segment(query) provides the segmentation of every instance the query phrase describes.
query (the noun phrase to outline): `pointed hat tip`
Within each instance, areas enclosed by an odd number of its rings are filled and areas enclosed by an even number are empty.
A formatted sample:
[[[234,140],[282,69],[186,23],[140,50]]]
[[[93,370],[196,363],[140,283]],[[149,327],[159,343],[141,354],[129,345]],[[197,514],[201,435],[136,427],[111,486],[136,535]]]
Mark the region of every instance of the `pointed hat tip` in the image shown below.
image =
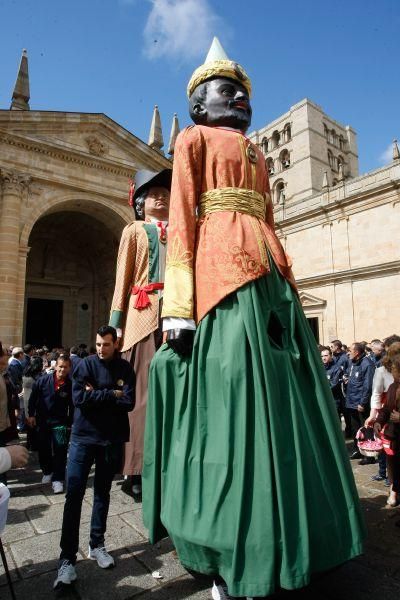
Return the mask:
[[[215,35],[210,47],[209,51],[205,60],[205,63],[212,62],[218,60],[229,60],[228,57],[219,40]]]

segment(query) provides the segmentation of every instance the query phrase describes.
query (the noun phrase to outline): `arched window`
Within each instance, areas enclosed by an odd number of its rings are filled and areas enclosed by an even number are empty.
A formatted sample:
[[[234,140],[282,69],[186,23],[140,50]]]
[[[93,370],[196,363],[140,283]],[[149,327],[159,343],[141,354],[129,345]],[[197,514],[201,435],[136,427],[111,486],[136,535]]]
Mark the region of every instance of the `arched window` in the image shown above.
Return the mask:
[[[279,158],[282,166],[282,169],[286,169],[290,167],[290,155],[288,150],[286,149],[284,149],[280,154]]]
[[[334,168],[337,166],[334,163],[334,158],[332,153],[329,149],[327,153],[328,155],[328,161],[330,168]]]
[[[342,135],[340,135],[339,138],[339,147],[341,151],[343,151],[345,147],[345,141]]]
[[[268,173],[271,176],[275,174],[274,163],[273,159],[270,157],[266,159],[266,165]]]
[[[281,180],[276,183],[274,190],[274,198],[275,204],[283,204],[285,201],[285,184],[283,180]]]
[[[276,148],[280,143],[280,135],[278,131],[276,130],[275,130],[272,135],[272,149]]]
[[[262,150],[264,154],[267,154],[268,152],[268,140],[265,136],[262,140]]]
[[[291,125],[288,123],[287,123],[284,128],[284,140],[285,142],[289,142],[291,139]]]
[[[337,146],[338,144],[337,135],[335,130],[333,128],[331,133],[332,137],[332,143]]]
[[[327,126],[325,124],[323,125],[324,129],[324,134],[327,140],[329,140],[329,134]]]

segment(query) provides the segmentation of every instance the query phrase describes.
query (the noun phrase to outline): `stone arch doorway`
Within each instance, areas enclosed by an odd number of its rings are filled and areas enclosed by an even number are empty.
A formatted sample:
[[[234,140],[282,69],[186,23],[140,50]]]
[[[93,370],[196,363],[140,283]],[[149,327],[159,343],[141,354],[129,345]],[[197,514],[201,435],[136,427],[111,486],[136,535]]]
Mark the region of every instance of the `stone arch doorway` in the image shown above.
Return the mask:
[[[45,345],[50,348],[83,344],[93,345],[96,328],[107,323],[114,285],[116,261],[120,235],[124,222],[111,211],[102,211],[95,213],[89,210],[81,211],[73,205],[70,210],[64,205],[54,212],[50,211],[36,221],[30,233],[28,245],[30,249],[27,259],[25,305],[24,314],[24,342],[39,345]]]

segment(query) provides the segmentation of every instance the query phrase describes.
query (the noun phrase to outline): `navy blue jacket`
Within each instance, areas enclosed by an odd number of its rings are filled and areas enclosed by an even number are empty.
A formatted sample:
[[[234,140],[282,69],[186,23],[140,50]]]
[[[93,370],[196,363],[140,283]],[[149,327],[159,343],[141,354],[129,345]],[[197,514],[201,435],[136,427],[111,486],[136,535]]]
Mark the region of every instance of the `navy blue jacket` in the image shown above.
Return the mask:
[[[351,366],[350,363],[351,362],[346,352],[343,351],[339,354],[333,354],[333,358],[334,364],[342,369],[342,372],[347,372],[348,368]]]
[[[369,358],[364,354],[356,361],[350,361],[348,372],[348,381],[346,393],[346,408],[357,409],[358,405],[369,406],[372,390],[372,383],[375,370],[375,367]]]
[[[381,365],[382,358],[384,357],[384,353],[378,357],[372,352],[368,355],[368,357],[369,359],[376,368],[380,367]]]
[[[81,360],[82,360],[79,356],[75,354],[71,354],[70,356],[72,371],[73,372],[78,364],[80,364]]]
[[[71,425],[73,415],[72,392],[72,382],[68,377],[63,385],[57,391],[55,388],[54,373],[49,373],[41,376],[36,379],[32,387],[32,391],[29,400],[28,411],[30,417],[35,417],[38,426],[47,424],[50,425]]]
[[[13,358],[8,365],[7,371],[8,371],[10,377],[13,384],[18,390],[19,393],[22,389],[22,379],[24,368],[21,362],[17,358]]]
[[[72,432],[72,439],[87,444],[107,445],[111,443],[124,442],[128,441],[130,433],[128,413],[133,410],[134,404],[135,375],[130,364],[116,355],[112,360],[108,361],[101,360],[96,353],[80,361],[74,371],[72,384],[73,394],[73,401],[75,408]],[[125,393],[118,399],[114,394],[114,390],[121,390]],[[93,387],[93,390],[87,389],[87,384]]]
[[[332,361],[324,365],[325,372],[331,388],[332,393],[337,405],[342,401],[343,397],[341,386],[341,382],[343,374],[342,370],[339,366]]]

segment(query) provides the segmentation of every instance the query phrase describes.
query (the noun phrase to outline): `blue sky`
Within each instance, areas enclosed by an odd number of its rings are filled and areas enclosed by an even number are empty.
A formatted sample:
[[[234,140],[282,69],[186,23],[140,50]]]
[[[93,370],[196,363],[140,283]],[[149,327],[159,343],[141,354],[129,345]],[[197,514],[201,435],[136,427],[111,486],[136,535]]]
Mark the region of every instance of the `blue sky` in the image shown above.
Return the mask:
[[[229,56],[242,64],[251,77],[254,89],[252,130],[261,127],[287,111],[291,106],[306,96],[317,103],[333,118],[344,124],[349,124],[357,131],[361,174],[385,164],[384,156],[394,137],[400,138],[400,79],[398,75],[400,52],[400,0],[271,0],[100,0],[0,0],[0,108],[8,108],[22,48],[28,49],[31,92],[31,109],[88,112],[103,112],[147,142],[154,103],[159,105],[167,147],[173,113],[177,111],[181,128],[190,122],[187,111],[186,84],[192,72],[204,59],[213,36],[219,37]]]

